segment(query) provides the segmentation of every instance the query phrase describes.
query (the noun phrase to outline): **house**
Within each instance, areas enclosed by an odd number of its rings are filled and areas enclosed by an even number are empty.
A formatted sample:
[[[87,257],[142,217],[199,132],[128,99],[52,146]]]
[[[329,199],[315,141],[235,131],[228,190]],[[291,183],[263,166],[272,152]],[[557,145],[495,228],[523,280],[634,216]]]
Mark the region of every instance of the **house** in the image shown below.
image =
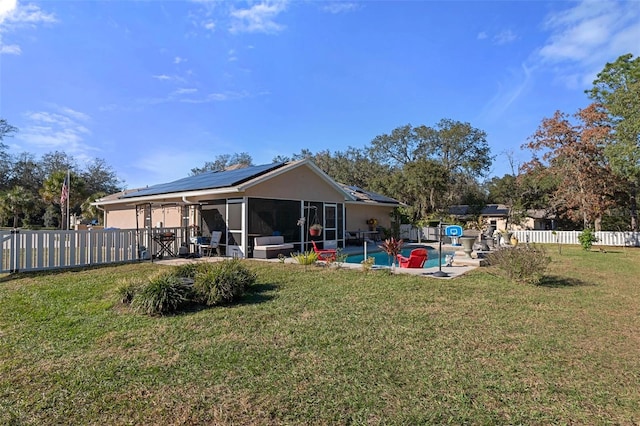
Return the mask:
[[[170,182],[110,195],[92,204],[104,210],[104,227],[147,230],[171,228],[182,241],[190,241],[198,235],[208,236],[215,230],[223,231],[220,245],[223,253],[230,256],[251,257],[255,237],[276,235],[283,236],[286,243],[293,243],[297,251],[309,250],[309,225],[318,223],[323,227],[321,234],[313,239],[325,247],[343,247],[348,233],[368,229],[367,222],[374,218],[380,227],[391,228],[391,212],[401,204],[397,200],[336,182],[308,159],[294,162],[268,164],[215,172],[208,172]]]
[[[518,230],[526,229],[529,230],[542,230],[555,229],[555,216],[545,210],[527,210],[526,214],[520,224],[511,223],[507,223],[509,215],[509,207],[502,204],[487,204],[482,209],[478,216],[482,217],[485,224],[491,226],[493,230],[505,229]],[[474,216],[470,211],[469,205],[455,205],[450,207],[449,213],[457,219],[463,222],[466,221],[474,220]]]

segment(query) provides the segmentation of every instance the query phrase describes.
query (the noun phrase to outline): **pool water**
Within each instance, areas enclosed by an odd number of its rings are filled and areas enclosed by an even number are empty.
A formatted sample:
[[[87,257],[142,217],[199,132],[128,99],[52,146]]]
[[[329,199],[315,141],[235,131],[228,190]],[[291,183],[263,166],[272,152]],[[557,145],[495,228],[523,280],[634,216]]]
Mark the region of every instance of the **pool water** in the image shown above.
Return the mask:
[[[400,251],[401,255],[405,257],[409,256],[411,251],[416,248],[427,248],[428,260],[424,263],[424,268],[437,267],[438,265],[438,250],[431,247],[411,247],[409,248],[405,248]],[[379,266],[390,266],[391,258],[383,251],[368,251],[366,256],[375,258],[374,265]],[[346,263],[360,264],[364,258],[364,254],[349,254],[346,260]],[[446,255],[451,255],[455,252],[443,251],[441,256],[443,266],[445,263],[445,259]]]

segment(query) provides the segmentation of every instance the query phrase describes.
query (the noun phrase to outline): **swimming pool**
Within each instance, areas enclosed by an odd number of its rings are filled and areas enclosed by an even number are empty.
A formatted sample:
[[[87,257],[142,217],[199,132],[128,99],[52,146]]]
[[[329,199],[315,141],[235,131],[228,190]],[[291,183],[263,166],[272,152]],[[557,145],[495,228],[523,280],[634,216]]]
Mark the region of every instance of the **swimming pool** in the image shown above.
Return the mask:
[[[438,250],[428,246],[425,247],[421,246],[419,247],[406,247],[401,250],[402,256],[408,257],[411,251],[416,248],[423,248],[427,249],[428,255],[428,260],[424,263],[424,268],[437,267],[438,265]],[[373,257],[375,260],[374,265],[381,266],[390,266],[390,258],[385,252],[378,249],[376,249],[367,252],[367,257]],[[364,254],[349,254],[346,260],[346,263],[360,264],[364,258]],[[448,251],[443,251],[441,256],[443,266],[445,263],[445,256],[448,255],[454,254],[454,252]]]

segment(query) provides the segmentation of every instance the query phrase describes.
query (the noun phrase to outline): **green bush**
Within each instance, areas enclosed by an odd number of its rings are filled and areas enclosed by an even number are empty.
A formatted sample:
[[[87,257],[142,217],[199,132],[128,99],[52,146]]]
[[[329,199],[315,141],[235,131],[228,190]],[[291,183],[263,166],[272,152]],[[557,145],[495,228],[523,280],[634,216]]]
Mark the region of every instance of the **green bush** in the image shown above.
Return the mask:
[[[196,299],[200,302],[210,306],[226,303],[230,303],[239,299],[244,293],[248,287],[255,283],[256,279],[256,275],[251,271],[238,259],[230,259],[219,262],[203,264],[208,266],[200,267],[194,278],[194,290],[196,294]]]
[[[187,285],[183,279],[174,275],[172,271],[165,271],[150,278],[148,283],[141,288],[133,297],[131,304],[136,311],[150,315],[161,315],[174,312],[191,300],[192,292],[191,286]]]
[[[495,267],[499,274],[512,281],[517,283],[532,284],[536,285],[540,283],[551,260],[547,254],[543,247],[531,246],[526,245],[517,247],[500,249],[491,253],[488,257],[490,265]]]
[[[586,251],[590,250],[593,244],[599,240],[595,235],[594,231],[590,228],[586,228],[588,229],[584,229],[582,233],[578,235],[578,239],[583,249]]]

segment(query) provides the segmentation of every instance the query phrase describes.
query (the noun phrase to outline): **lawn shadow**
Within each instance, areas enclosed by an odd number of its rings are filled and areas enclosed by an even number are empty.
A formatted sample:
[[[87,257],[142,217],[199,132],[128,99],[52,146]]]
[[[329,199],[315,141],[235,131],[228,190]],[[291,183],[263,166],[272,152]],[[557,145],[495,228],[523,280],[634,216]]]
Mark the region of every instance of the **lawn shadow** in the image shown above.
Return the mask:
[[[263,303],[273,299],[272,295],[262,294],[274,290],[279,287],[275,284],[264,283],[266,284],[254,284],[249,288],[241,299],[231,303],[227,303],[216,306],[210,306],[200,303],[191,303],[187,304],[173,314],[174,315],[188,315],[211,309],[215,309],[217,307],[230,307]]]
[[[265,294],[278,289],[278,285],[273,283],[263,283],[251,285],[245,294],[242,299],[237,302],[237,305],[246,305],[263,303],[273,299],[273,295]]]
[[[565,287],[588,286],[592,286],[596,284],[591,283],[575,278],[569,278],[560,276],[552,275],[543,277],[542,281],[537,285],[543,287],[556,288]]]

